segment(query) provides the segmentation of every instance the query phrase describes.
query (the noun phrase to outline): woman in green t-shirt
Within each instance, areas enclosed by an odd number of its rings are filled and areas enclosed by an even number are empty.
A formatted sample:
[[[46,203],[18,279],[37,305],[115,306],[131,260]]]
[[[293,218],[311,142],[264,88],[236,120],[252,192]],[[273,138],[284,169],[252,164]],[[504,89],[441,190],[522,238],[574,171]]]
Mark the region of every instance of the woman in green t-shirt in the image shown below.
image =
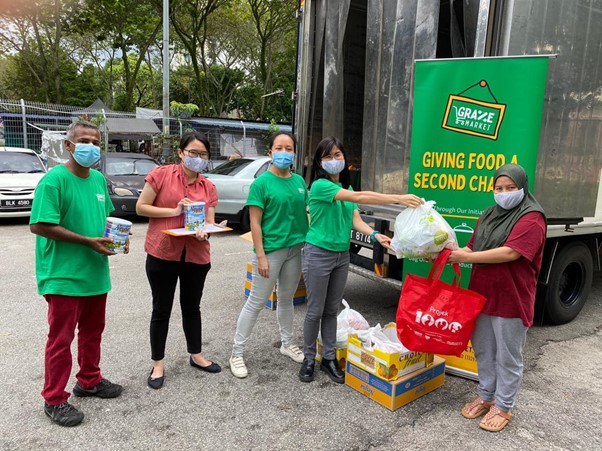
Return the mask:
[[[300,364],[303,360],[303,353],[293,342],[293,297],[298,285],[301,272],[301,252],[308,228],[307,207],[308,194],[305,182],[302,177],[291,172],[290,168],[294,161],[295,151],[295,141],[292,135],[280,132],[273,136],[269,145],[272,162],[268,170],[252,183],[247,201],[249,209],[252,237],[254,246],[252,284],[249,296],[239,316],[230,363],[231,372],[238,378],[245,378],[248,373],[243,357],[245,345],[251,334],[260,312],[277,284],[277,314],[282,344],[279,352]]]
[[[385,247],[389,246],[390,238],[372,229],[360,216],[357,203],[372,204],[399,204],[415,208],[423,202],[420,198],[414,195],[392,195],[366,191],[354,192],[350,186],[350,174],[343,144],[336,137],[329,137],[322,140],[317,146],[313,160],[309,201],[310,225],[303,253],[302,269],[307,291],[308,306],[304,326],[304,360],[298,378],[303,382],[313,382],[317,336],[321,332],[323,350],[321,368],[335,382],[344,383],[344,374],[339,367],[334,350],[337,326],[337,315],[341,305],[348,272],[349,260],[350,232],[352,228],[370,237]]]

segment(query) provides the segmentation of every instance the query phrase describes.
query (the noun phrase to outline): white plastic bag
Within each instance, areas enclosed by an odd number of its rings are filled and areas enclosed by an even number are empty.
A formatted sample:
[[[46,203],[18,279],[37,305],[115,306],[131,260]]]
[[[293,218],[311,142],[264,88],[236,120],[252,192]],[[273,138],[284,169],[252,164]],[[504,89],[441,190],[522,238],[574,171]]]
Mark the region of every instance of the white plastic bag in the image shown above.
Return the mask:
[[[428,201],[415,208],[406,208],[396,218],[393,238],[391,242],[391,247],[399,258],[419,258],[430,259],[434,258],[445,248],[458,249],[457,240],[453,229],[441,215],[434,209],[435,201]]]
[[[337,318],[337,326],[336,347],[341,348],[347,348],[347,340],[349,335],[357,332],[355,331],[365,330],[370,327],[368,322],[360,313],[355,310],[351,309],[347,301],[343,299],[342,301],[344,308],[339,314]]]
[[[393,353],[406,353],[408,351],[399,340],[395,328],[382,328],[380,324],[377,325],[368,329],[357,333],[358,338],[361,340],[363,345],[367,350],[372,351],[376,349],[390,354]]]

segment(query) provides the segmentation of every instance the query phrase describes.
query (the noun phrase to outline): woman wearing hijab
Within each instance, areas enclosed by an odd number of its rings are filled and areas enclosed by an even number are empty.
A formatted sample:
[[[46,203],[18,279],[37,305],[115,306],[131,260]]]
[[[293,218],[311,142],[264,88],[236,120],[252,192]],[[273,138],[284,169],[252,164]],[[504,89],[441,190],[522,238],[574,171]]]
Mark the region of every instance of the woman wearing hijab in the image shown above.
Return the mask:
[[[477,319],[472,338],[479,374],[478,397],[464,406],[460,414],[470,419],[486,416],[479,423],[482,429],[494,432],[503,430],[512,418],[512,409],[522,380],[523,370],[523,349],[528,328],[533,325],[534,307],[537,281],[542,261],[546,232],[546,219],[543,209],[529,191],[527,176],[523,168],[515,164],[508,164],[499,168],[494,175],[494,197],[496,204],[485,211],[480,218],[473,234],[466,247],[452,252],[448,262],[453,263],[473,263],[469,288],[488,298],[483,310]]]

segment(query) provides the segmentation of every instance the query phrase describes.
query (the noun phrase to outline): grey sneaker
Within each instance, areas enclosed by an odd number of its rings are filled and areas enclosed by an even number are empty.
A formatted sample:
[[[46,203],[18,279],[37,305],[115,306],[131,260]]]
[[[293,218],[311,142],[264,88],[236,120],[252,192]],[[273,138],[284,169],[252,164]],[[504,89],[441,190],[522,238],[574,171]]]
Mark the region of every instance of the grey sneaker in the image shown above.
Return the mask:
[[[73,389],[73,392],[76,396],[81,397],[95,396],[101,398],[114,398],[120,396],[124,388],[121,385],[115,384],[104,378],[96,386],[90,389],[83,389],[77,382]]]
[[[47,416],[51,418],[52,421],[64,427],[70,427],[78,425],[83,421],[84,414],[67,402],[65,402],[58,405],[50,405],[46,403],[44,405],[44,411]]]

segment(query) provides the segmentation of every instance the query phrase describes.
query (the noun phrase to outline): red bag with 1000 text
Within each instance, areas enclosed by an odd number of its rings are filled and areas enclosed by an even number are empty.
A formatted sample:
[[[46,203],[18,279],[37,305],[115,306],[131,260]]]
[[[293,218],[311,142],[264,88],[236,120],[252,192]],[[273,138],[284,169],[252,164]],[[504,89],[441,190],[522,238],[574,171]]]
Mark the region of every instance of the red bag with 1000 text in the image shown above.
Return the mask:
[[[458,264],[453,264],[455,274],[453,283],[449,284],[440,280],[441,274],[451,251],[445,248],[435,261],[427,278],[411,274],[407,275],[402,288],[396,318],[398,337],[405,347],[413,351],[460,356],[465,349],[472,334],[477,316],[480,314],[486,301],[485,297],[474,291],[460,287],[460,269]]]

